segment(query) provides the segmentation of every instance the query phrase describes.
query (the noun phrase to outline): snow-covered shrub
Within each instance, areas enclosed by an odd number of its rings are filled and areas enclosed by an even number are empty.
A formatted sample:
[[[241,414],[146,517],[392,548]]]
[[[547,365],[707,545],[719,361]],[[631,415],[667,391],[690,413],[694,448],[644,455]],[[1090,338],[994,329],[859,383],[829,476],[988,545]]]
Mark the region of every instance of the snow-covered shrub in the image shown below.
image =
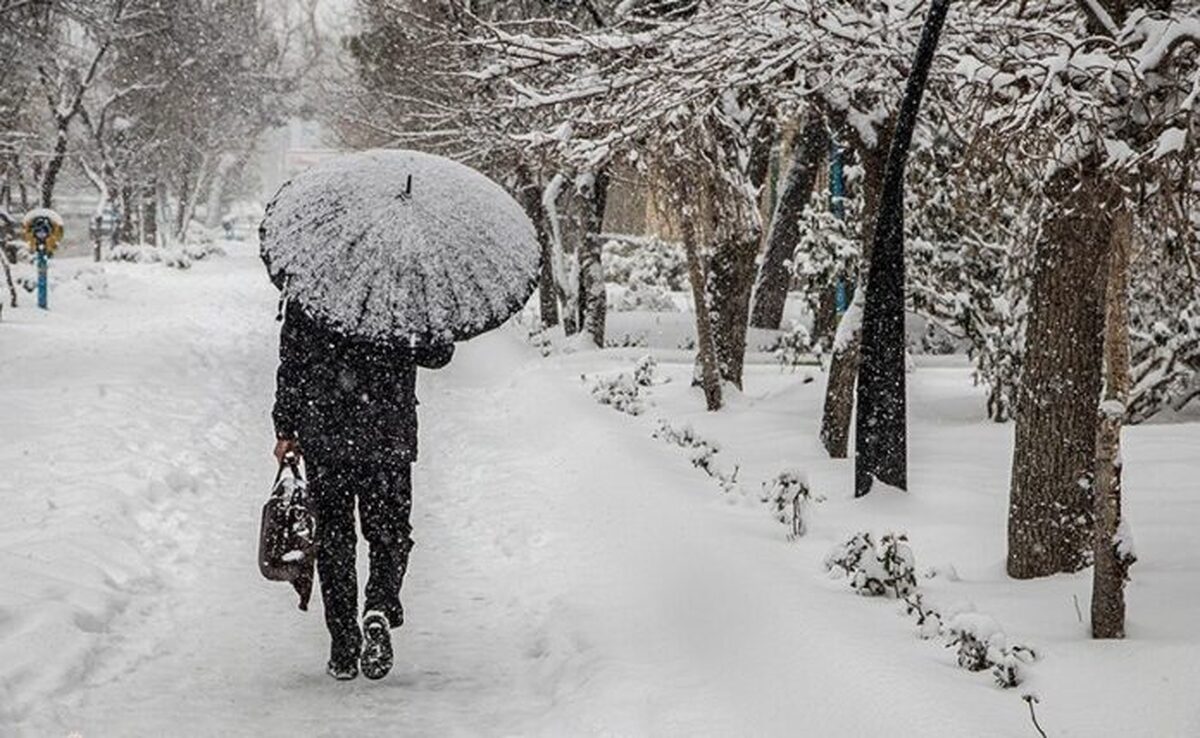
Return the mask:
[[[626,237],[607,241],[603,247],[602,261],[605,269],[605,280],[628,287],[637,284],[644,286],[655,285],[666,291],[679,291],[687,288],[687,275],[686,258],[681,246],[652,237]]]
[[[644,332],[634,334],[626,333],[619,337],[606,338],[605,343],[605,348],[620,348],[645,347],[648,343],[648,335]]]
[[[679,307],[673,298],[670,292],[660,285],[654,284],[644,284],[640,282],[632,282],[618,295],[612,305],[612,309],[617,312],[643,311],[648,312],[680,312]]]
[[[813,495],[803,472],[794,469],[781,472],[773,479],[763,484],[762,501],[770,505],[775,518],[789,527],[791,539],[803,536],[807,530],[807,510],[810,503],[824,499]]]
[[[636,416],[642,414],[645,408],[643,401],[640,396],[639,383],[627,373],[621,373],[613,376],[595,378],[591,386],[590,391],[593,397],[601,404],[610,406],[619,411]]]
[[[917,584],[914,557],[905,536],[890,533],[883,536],[876,545],[870,532],[859,532],[836,547],[826,556],[825,569],[845,575],[857,593],[869,596],[893,595],[904,602],[906,615],[915,616],[919,636],[923,639],[944,638],[947,647],[955,648],[958,666],[971,671],[990,670],[997,685],[1006,689],[1017,685],[1022,681],[1021,666],[1033,662],[1037,656],[1030,647],[1009,642],[1005,633],[994,619],[969,609],[949,616],[943,614],[927,603]]]
[[[812,358],[815,351],[809,329],[803,325],[796,323],[790,329],[777,337],[774,343],[767,347],[767,351],[772,354],[778,363],[783,367],[795,368],[812,362]]]
[[[203,260],[212,256],[226,256],[226,250],[212,240],[200,240],[198,241],[190,241],[182,246],[181,250],[185,256],[194,261],[198,261]]]
[[[657,366],[657,361],[653,356],[648,354],[637,361],[633,371],[633,378],[635,383],[640,386],[645,387],[651,386],[655,383]]]
[[[104,259],[108,261],[139,263],[160,263],[171,268],[182,269],[190,268],[194,262],[214,256],[223,256],[227,253],[221,246],[211,240],[205,241],[201,240],[187,243],[177,248],[163,248],[146,244],[121,243],[109,248],[104,255]]]
[[[527,336],[529,343],[536,348],[543,357],[547,357],[553,352],[553,343],[548,331],[544,329],[538,328],[539,329],[530,330]]]
[[[824,565],[827,571],[840,570],[843,575],[850,576],[861,568],[860,564],[865,554],[874,551],[874,543],[870,532],[859,532],[830,551],[825,558]]]
[[[103,259],[110,261],[141,263],[156,263],[162,260],[161,250],[156,247],[144,244],[119,243],[106,250]]]
[[[664,419],[660,419],[657,427],[651,436],[688,450],[692,465],[716,480],[724,492],[731,492],[738,489],[738,478],[740,467],[735,466],[732,472],[726,472],[719,468],[715,460],[716,455],[720,452],[720,447],[715,443],[700,437],[690,425],[675,427]]]
[[[848,577],[850,585],[857,593],[867,596],[881,596],[890,595],[900,598],[916,590],[915,559],[904,534],[887,533],[876,544],[869,532],[859,532],[833,550],[826,558],[825,567],[831,571],[839,569]]]
[[[942,630],[942,617],[940,613],[925,602],[923,594],[918,591],[914,591],[904,597],[906,615],[916,615],[916,622],[919,637],[925,641],[941,634]]]
[[[1005,633],[996,621],[989,616],[973,612],[964,612],[953,617],[945,624],[944,633],[948,639],[948,646],[956,648],[958,666],[971,671],[991,670],[998,686],[1005,688],[1017,686],[1021,682],[1020,665],[1034,661],[1036,655],[1031,648],[1018,644],[1009,644]]]

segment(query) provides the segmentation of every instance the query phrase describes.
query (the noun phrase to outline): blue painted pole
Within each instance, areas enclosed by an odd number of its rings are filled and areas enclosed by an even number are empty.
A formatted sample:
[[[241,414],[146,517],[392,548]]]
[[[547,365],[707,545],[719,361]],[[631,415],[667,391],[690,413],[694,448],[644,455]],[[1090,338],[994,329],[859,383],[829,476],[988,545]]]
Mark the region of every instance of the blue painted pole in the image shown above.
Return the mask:
[[[40,309],[48,309],[48,259],[45,247],[39,246],[36,252],[37,282],[37,304]]]
[[[844,172],[843,148],[834,140],[831,144],[830,161],[830,210],[838,219],[843,219],[845,214],[844,207],[845,185]]]
[[[845,213],[844,201],[845,191],[843,148],[835,141],[831,141],[830,158],[830,211],[839,219],[844,219]],[[849,309],[849,302],[846,281],[840,273],[835,282],[835,309],[838,316],[842,316]]]

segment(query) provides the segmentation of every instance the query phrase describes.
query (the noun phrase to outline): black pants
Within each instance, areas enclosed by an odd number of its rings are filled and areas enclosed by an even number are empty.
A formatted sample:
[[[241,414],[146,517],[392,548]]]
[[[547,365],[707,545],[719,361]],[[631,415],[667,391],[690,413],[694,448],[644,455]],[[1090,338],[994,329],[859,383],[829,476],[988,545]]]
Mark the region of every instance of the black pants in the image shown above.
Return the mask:
[[[345,459],[309,459],[310,486],[316,507],[317,525],[317,565],[326,620],[335,653],[356,653],[361,641],[357,603],[355,503],[357,497],[363,535],[369,545],[369,576],[365,591],[364,613],[375,609],[386,614],[392,627],[398,627],[404,620],[399,594],[412,545],[410,520],[411,500],[411,463],[400,461],[368,461]]]

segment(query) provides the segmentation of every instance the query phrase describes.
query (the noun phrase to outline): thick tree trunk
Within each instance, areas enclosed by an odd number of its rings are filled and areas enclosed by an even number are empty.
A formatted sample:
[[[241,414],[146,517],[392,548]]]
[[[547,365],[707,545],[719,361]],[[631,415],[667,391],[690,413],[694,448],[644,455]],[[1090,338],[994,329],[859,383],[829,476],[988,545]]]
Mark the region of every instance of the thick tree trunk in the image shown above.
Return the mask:
[[[743,382],[744,359],[747,343],[747,331],[749,315],[749,302],[755,274],[755,265],[759,244],[758,233],[725,239],[717,245],[710,261],[710,287],[713,312],[712,319],[721,377],[741,389]]]
[[[762,239],[762,228],[754,227],[723,237],[717,244],[711,257],[708,274],[713,326],[721,377],[741,389],[743,384],[743,372],[749,322],[750,300],[756,273],[756,262]],[[775,133],[774,125],[762,124],[751,143],[749,157],[746,163],[746,180],[760,192],[769,171],[770,155]]]
[[[1093,638],[1124,638],[1125,611],[1124,588],[1130,566],[1134,560],[1132,548],[1123,530],[1121,513],[1122,491],[1121,428],[1131,384],[1128,308],[1128,287],[1132,232],[1132,215],[1127,208],[1114,215],[1111,239],[1111,255],[1107,282],[1104,357],[1107,372],[1104,397],[1098,417],[1095,498],[1096,529],[1091,613]]]
[[[880,136],[875,146],[869,148],[859,139],[857,152],[864,169],[862,188],[863,206],[862,210],[860,276],[855,295],[855,304],[842,317],[837,330],[837,338],[830,359],[820,435],[821,441],[831,458],[846,458],[848,454],[849,429],[854,407],[854,392],[858,369],[861,322],[861,296],[858,292],[865,288],[865,276],[869,267],[880,200],[892,125],[890,119],[879,125]]]
[[[602,259],[602,242],[600,238],[603,228],[609,182],[607,170],[601,169],[594,176],[588,191],[584,193],[584,231],[580,240],[577,253],[579,274],[578,299],[581,310],[580,323],[598,347],[604,347],[607,305]]]
[[[1101,391],[1105,293],[1110,249],[1110,205],[1115,199],[1112,185],[1101,178],[1097,157],[1091,157],[1075,167],[1058,171],[1047,184],[1049,198],[1057,207],[1044,223],[1043,236],[1036,248],[1020,392],[1017,408],[1008,527],[1008,575],[1022,579],[1076,571],[1088,565],[1093,535],[1093,503],[1092,486],[1095,457],[1097,406]]]
[[[829,138],[822,115],[814,108],[809,114],[804,127],[792,151],[793,157],[775,208],[768,233],[766,248],[754,290],[754,301],[749,325],[759,328],[775,330],[780,327],[792,274],[790,262],[800,237],[799,220],[811,197],[819,169],[829,147]]]
[[[927,80],[950,0],[934,0],[926,17],[890,143],[873,249],[869,268],[863,315],[860,369],[857,390],[858,413],[856,427],[855,496],[862,496],[870,492],[876,480],[900,489],[907,489],[907,449],[905,328],[904,175],[908,152]]]
[[[520,201],[527,215],[533,223],[541,251],[539,278],[539,303],[542,328],[547,328],[557,325],[559,321],[553,262],[554,256],[553,246],[542,201],[542,188],[538,185],[529,171],[523,165],[517,172],[520,191]]]

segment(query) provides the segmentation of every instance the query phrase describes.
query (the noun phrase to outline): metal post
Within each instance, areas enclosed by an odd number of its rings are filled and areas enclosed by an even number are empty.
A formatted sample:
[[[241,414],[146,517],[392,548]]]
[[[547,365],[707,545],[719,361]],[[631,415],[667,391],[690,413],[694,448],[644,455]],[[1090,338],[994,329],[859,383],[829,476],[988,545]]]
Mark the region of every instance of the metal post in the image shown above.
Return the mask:
[[[48,309],[48,257],[44,243],[39,243],[36,252],[35,259],[37,271],[37,304],[40,309]]]
[[[830,159],[830,210],[839,221],[845,217],[844,199],[845,195],[844,165],[843,150],[836,140],[831,140]],[[835,283],[835,307],[836,313],[839,318],[849,309],[849,302],[844,274],[838,274]]]

